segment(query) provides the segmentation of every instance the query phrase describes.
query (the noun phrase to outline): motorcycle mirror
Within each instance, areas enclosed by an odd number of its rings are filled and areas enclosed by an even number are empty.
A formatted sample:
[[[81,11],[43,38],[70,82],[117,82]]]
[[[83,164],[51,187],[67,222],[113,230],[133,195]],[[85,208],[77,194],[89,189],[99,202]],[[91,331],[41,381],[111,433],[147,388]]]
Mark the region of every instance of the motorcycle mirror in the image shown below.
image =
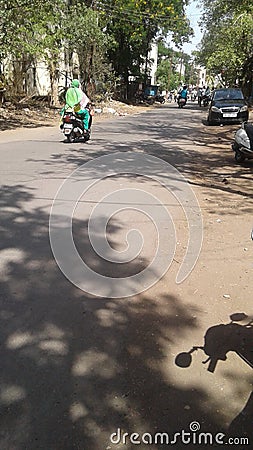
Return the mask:
[[[231,315],[230,316],[231,321],[236,322],[242,321],[246,319],[248,316],[244,313],[235,313]]]
[[[192,361],[192,357],[190,353],[191,352],[182,352],[176,356],[175,363],[178,367],[185,368],[189,367],[190,366]]]

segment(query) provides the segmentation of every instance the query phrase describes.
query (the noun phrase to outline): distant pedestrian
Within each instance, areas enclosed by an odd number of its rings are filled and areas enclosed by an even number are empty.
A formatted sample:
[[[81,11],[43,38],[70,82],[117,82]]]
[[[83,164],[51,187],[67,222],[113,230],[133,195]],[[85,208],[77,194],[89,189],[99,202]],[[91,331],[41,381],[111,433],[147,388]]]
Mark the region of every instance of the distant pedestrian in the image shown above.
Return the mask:
[[[201,106],[202,99],[203,93],[203,88],[201,87],[199,87],[197,91],[197,93],[198,105]]]

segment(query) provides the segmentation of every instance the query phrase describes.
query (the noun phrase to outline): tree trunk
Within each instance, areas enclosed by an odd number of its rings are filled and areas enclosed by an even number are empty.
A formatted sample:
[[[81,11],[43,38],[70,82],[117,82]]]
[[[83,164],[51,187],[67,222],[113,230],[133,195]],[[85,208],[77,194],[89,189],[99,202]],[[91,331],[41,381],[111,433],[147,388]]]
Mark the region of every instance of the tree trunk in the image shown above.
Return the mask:
[[[22,96],[27,94],[28,93],[27,78],[27,73],[29,68],[31,64],[31,61],[29,57],[24,53],[20,59],[16,60],[13,61],[13,83],[12,88],[14,96],[15,95]]]
[[[58,91],[59,79],[59,71],[57,68],[55,61],[52,59],[49,63],[50,82],[51,88],[49,95],[49,100],[50,106],[57,107],[59,106],[59,95]]]

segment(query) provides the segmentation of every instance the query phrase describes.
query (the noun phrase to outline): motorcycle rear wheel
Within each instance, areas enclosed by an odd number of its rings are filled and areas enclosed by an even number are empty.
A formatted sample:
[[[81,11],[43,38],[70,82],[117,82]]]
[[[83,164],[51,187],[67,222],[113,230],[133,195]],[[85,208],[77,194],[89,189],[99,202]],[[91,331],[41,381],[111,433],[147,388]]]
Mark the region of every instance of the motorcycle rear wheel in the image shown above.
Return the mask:
[[[67,135],[67,140],[69,143],[73,143],[75,140],[75,135],[74,131],[71,131],[71,133]]]

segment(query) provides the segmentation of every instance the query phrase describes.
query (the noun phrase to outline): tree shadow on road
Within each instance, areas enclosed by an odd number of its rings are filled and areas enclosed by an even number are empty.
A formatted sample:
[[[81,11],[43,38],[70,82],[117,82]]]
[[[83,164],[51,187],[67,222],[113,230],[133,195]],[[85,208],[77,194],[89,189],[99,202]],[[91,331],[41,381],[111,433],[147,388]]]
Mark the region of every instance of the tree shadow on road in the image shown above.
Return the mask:
[[[174,363],[173,347],[179,336],[186,339],[189,332],[198,328],[196,315],[200,310],[193,305],[184,306],[180,300],[169,293],[159,298],[152,298],[148,292],[137,297],[122,299],[96,298],[77,289],[62,274],[54,261],[49,244],[48,229],[48,211],[42,207],[32,207],[34,192],[19,185],[4,188],[1,200],[1,216],[2,236],[1,243],[2,267],[0,328],[1,356],[1,425],[0,448],[15,450],[76,450],[85,449],[104,450],[110,447],[132,449],[133,445],[128,440],[126,445],[117,446],[110,443],[110,435],[119,428],[124,432],[151,433],[162,431],[172,434],[183,429],[188,430],[191,421],[199,421],[204,431],[221,431],[221,419],[218,413],[207,407],[209,399],[206,391],[193,385],[181,385],[172,374]],[[75,236],[83,249],[88,249],[87,235],[84,231],[85,223],[75,220]],[[116,238],[119,225],[116,220],[110,230],[112,240]],[[150,444],[148,448],[155,450],[165,448],[162,444]],[[94,254],[87,251],[88,263],[93,265]],[[95,267],[103,273],[103,262],[98,260]],[[133,262],[131,269],[139,270],[139,262]],[[141,449],[148,447],[142,444]]]

